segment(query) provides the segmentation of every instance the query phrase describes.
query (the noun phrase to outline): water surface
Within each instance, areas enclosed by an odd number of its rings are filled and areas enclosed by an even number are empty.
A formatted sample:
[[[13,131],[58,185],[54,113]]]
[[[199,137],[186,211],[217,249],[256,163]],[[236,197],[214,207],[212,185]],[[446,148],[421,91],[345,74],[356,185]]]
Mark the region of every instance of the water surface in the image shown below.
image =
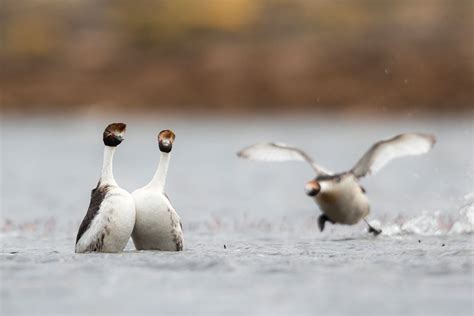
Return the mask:
[[[88,206],[90,190],[97,182],[101,167],[102,151],[101,133],[108,119],[3,119],[2,126],[1,298],[1,312],[6,315],[37,314],[188,315],[192,314],[303,315],[471,315],[473,311],[473,251],[474,199],[473,138],[471,121],[348,121],[341,119],[238,120],[198,119],[140,119],[123,116],[109,119],[129,123],[126,139],[115,154],[114,171],[118,184],[131,191],[151,180],[159,158],[155,135],[160,129],[171,128],[177,133],[166,190],[183,220],[186,243],[183,253],[136,252],[130,242],[125,253],[78,255],[73,253],[75,234]],[[322,234],[317,229],[318,206],[303,194],[304,184],[314,176],[305,163],[257,163],[236,159],[235,151],[258,141],[282,141],[302,147],[324,167],[337,171],[349,169],[373,142],[406,131],[434,132],[438,139],[436,147],[427,155],[394,161],[376,175],[362,180],[372,205],[370,221],[384,230],[378,238],[367,235],[365,224],[350,226],[328,226]]]

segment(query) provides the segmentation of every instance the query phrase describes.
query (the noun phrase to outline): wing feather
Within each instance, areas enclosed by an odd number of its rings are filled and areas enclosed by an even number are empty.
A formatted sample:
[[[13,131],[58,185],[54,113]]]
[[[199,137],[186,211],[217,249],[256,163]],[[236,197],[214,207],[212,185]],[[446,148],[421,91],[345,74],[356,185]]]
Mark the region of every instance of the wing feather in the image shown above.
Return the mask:
[[[76,244],[82,236],[89,228],[93,220],[96,216],[105,197],[109,189],[108,185],[104,186],[100,186],[100,181],[96,188],[91,191],[91,195],[89,207],[87,212],[79,228],[76,239]]]
[[[420,155],[429,152],[436,142],[435,137],[431,135],[418,133],[407,133],[398,135],[390,139],[380,141],[374,144],[363,156],[352,169],[352,172],[358,177],[362,177],[369,174],[374,174],[377,172],[389,162],[396,158],[413,155]]]
[[[279,162],[286,161],[304,161],[308,162],[315,172],[319,175],[329,175],[333,173],[318,165],[303,151],[297,148],[281,143],[259,143],[243,149],[237,153],[238,157],[255,161],[275,161]]]

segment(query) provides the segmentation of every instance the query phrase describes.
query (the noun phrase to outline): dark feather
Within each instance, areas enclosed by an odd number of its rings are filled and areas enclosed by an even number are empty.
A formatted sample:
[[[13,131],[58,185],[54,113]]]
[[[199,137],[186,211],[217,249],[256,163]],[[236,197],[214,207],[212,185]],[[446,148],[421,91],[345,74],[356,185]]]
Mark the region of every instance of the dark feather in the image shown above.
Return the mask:
[[[171,234],[173,235],[173,242],[175,242],[176,246],[176,251],[182,251],[183,249],[183,241],[180,237],[177,229],[178,225],[181,229],[182,231],[182,222],[173,216],[173,212],[169,209],[168,208],[168,212],[170,216],[170,219],[172,226]]]
[[[76,239],[76,244],[82,236],[87,230],[89,228],[92,221],[96,216],[105,197],[109,189],[108,185],[101,186],[99,182],[96,188],[91,191],[91,195],[90,204],[87,212],[80,226]]]
[[[340,181],[345,174],[346,176],[346,173],[337,173],[339,174],[329,175],[320,175],[316,177],[316,180],[319,181],[324,181],[333,180],[337,182],[341,182]]]

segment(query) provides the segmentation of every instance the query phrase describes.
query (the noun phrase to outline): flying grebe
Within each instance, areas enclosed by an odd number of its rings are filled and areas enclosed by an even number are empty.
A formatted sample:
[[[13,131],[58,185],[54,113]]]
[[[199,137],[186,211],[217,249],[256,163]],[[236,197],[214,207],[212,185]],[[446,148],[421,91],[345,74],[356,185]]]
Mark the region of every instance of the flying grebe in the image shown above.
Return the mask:
[[[283,144],[275,143],[261,143],[246,148],[237,153],[239,157],[251,160],[262,161],[307,161],[316,173],[316,178],[308,182],[305,187],[306,194],[314,198],[323,213],[318,220],[319,230],[324,231],[325,222],[353,225],[364,219],[369,228],[369,232],[375,235],[381,234],[381,230],[373,228],[366,219],[370,211],[369,203],[364,189],[359,183],[359,179],[370,174],[374,174],[393,159],[404,156],[413,155],[418,155],[426,153],[433,147],[436,141],[434,136],[416,133],[409,133],[396,136],[390,139],[380,141],[374,144],[363,156],[351,170],[339,173],[334,173],[318,165],[303,151],[297,148]]]

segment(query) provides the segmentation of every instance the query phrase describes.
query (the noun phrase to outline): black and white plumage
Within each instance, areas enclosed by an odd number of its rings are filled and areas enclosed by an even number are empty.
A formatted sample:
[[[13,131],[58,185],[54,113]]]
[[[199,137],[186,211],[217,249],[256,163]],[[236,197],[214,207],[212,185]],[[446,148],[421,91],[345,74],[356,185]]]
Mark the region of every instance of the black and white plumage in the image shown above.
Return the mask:
[[[182,251],[184,242],[181,220],[178,214],[172,205],[164,190],[168,167],[169,166],[170,154],[175,137],[174,133],[169,130],[164,130],[158,134],[158,142],[161,153],[159,164],[154,176],[150,183],[142,188],[136,190],[132,194],[136,207],[136,221],[132,235],[132,239],[137,250]]]
[[[352,225],[367,217],[370,211],[369,203],[364,189],[359,183],[360,178],[377,172],[389,162],[396,158],[413,155],[419,155],[429,152],[436,142],[435,136],[419,133],[409,133],[398,135],[392,138],[375,143],[362,157],[351,170],[340,173],[334,173],[318,165],[302,150],[288,145],[277,143],[260,143],[246,148],[238,152],[238,156],[245,159],[260,161],[307,161],[316,173],[316,178],[308,182],[305,188],[306,193],[314,198],[323,213],[318,221],[321,232],[323,230],[326,221],[333,223]],[[369,231],[375,234],[381,233],[369,225]]]
[[[90,252],[119,252],[124,249],[130,237],[135,221],[135,209],[133,200],[130,194],[118,186],[113,176],[113,158],[116,148],[122,141],[126,126],[122,123],[115,123],[110,125],[104,130],[103,139],[105,145],[102,171],[101,176],[96,188],[92,189],[90,204],[87,212],[79,228],[76,239],[75,252],[79,253]]]

